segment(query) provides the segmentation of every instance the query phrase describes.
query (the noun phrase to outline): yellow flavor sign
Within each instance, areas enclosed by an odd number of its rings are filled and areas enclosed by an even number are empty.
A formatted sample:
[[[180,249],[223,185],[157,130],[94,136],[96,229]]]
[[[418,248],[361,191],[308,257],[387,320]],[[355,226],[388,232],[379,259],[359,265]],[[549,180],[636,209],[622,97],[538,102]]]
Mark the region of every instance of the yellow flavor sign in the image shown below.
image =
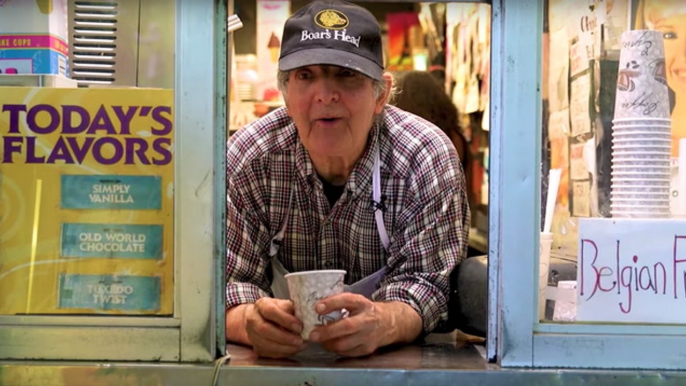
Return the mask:
[[[157,89],[55,89],[10,87],[0,89],[0,315],[29,314],[70,314],[169,315],[173,313],[173,91]]]

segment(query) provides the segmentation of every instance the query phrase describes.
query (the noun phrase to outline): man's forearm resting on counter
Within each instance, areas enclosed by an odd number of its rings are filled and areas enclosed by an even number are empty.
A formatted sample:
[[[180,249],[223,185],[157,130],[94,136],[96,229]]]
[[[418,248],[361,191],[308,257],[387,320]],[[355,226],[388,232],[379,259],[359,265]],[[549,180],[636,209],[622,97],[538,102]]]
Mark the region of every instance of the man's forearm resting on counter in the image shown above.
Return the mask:
[[[381,309],[381,313],[386,315],[381,319],[386,321],[386,325],[382,327],[382,331],[386,331],[386,339],[382,340],[380,347],[396,343],[409,343],[415,340],[421,334],[423,325],[421,316],[408,304],[398,301],[391,301],[389,302],[378,302],[374,303]]]

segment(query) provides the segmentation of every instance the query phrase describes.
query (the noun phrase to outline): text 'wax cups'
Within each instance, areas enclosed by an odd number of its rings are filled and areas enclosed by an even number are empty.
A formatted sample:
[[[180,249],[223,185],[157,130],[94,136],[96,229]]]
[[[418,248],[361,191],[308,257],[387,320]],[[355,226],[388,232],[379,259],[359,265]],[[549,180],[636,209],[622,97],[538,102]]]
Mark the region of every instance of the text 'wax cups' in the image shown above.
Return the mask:
[[[630,30],[622,33],[622,37],[617,84],[617,90],[615,104],[615,119],[638,118],[670,118],[670,106],[666,76],[666,70],[664,56],[664,46],[662,34],[658,31],[648,30]]]

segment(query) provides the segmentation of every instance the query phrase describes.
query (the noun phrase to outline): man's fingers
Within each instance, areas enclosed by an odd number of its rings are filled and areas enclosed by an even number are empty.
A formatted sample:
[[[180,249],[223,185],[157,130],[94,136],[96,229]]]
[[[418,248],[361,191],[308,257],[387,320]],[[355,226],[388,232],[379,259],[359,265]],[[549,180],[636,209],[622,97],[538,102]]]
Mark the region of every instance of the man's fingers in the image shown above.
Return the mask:
[[[301,337],[282,328],[262,318],[257,311],[253,316],[248,319],[246,328],[248,336],[254,350],[261,356],[273,358],[280,358],[293,355],[301,351],[305,348],[305,344]]]
[[[250,326],[249,329],[253,334],[255,336],[284,345],[301,346],[304,342],[300,336],[284,329],[267,321],[263,321],[262,323],[257,322]]]
[[[361,295],[349,293],[343,293],[331,296],[317,302],[315,309],[319,314],[325,314],[343,309],[345,309],[352,314],[358,313],[366,309],[372,305],[372,302]]]
[[[286,300],[266,298],[260,298],[255,304],[256,309],[263,318],[292,332],[298,334],[302,331],[302,323],[295,317],[292,302]]]
[[[314,342],[322,342],[352,335],[358,333],[360,329],[360,322],[358,317],[353,316],[353,317],[346,318],[324,326],[318,326],[311,333],[309,338]]]
[[[264,337],[256,336],[252,340],[253,348],[256,353],[262,357],[275,358],[282,358],[294,355],[300,352],[306,347],[304,343],[298,346],[286,345],[272,341]]]

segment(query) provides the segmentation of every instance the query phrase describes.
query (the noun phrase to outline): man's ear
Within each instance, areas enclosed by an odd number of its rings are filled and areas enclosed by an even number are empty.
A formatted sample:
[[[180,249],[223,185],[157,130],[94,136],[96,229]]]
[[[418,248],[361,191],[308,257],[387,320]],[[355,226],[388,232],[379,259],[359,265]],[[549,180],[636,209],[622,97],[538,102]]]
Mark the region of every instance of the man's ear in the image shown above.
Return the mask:
[[[375,114],[379,114],[382,112],[385,105],[387,101],[391,91],[393,83],[393,76],[387,72],[383,74],[383,80],[386,84],[385,91],[377,99],[375,106]]]

